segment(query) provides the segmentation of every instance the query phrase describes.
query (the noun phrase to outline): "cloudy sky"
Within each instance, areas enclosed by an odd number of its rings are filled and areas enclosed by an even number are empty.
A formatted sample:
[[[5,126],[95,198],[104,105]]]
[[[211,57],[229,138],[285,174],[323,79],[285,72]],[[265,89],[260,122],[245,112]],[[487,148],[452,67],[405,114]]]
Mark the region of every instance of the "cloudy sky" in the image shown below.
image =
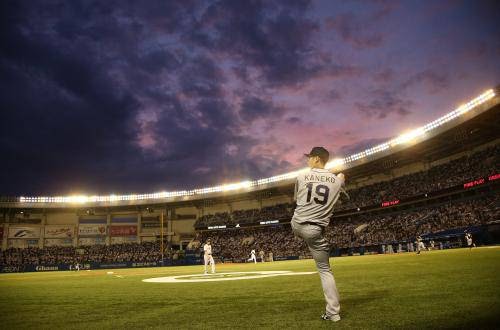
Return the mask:
[[[0,195],[31,195],[137,193],[204,187],[237,180],[267,177],[303,167],[305,163],[301,155],[313,146],[322,145],[338,156],[344,156],[421,125],[453,109],[461,103],[500,83],[500,9],[497,1],[305,1],[299,0],[267,1],[164,1],[7,1],[0,1]]]

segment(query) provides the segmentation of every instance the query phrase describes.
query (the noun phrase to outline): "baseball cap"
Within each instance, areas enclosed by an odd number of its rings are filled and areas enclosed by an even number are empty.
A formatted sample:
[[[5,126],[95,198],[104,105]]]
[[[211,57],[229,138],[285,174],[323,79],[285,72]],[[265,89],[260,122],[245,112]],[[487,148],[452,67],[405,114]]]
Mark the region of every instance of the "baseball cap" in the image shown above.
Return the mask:
[[[325,164],[328,162],[329,158],[329,153],[325,148],[321,147],[313,147],[309,153],[307,154],[303,154],[307,157],[314,157],[316,156],[320,158]]]

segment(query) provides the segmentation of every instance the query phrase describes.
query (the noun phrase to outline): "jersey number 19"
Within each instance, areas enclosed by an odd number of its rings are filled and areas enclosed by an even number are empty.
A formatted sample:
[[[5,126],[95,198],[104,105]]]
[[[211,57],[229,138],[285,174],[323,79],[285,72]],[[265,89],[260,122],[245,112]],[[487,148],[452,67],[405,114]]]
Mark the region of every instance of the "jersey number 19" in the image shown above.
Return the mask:
[[[314,197],[313,200],[316,203],[321,205],[325,205],[328,201],[329,194],[330,190],[328,186],[320,184],[316,185],[315,192],[315,194],[319,197]],[[310,182],[306,186],[308,189],[307,200],[308,204],[311,201],[314,183]]]

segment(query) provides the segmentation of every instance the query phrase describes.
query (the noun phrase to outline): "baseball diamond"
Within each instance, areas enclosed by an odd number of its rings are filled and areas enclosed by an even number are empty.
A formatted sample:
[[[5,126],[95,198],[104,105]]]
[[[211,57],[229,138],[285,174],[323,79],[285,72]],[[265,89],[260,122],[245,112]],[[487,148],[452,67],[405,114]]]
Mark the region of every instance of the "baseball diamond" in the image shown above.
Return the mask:
[[[270,277],[277,276],[283,276],[306,275],[315,274],[315,272],[302,272],[280,271],[261,271],[259,272],[242,272],[220,273],[205,275],[201,275],[197,274],[193,275],[185,275],[165,277],[146,279],[142,280],[143,282],[156,283],[175,283],[190,282],[195,283],[202,282],[206,282],[227,281],[234,280],[253,279]]]

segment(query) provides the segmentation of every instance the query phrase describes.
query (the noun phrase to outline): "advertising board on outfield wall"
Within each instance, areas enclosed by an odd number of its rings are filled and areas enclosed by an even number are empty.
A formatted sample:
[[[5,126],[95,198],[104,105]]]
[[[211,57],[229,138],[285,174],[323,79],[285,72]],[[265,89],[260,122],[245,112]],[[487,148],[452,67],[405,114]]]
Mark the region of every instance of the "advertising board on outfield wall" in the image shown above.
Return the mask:
[[[45,226],[45,238],[69,238],[74,237],[75,230],[75,226],[63,225],[49,225]]]
[[[106,227],[106,225],[100,225],[84,224],[80,224],[78,228],[78,232],[79,236],[103,236],[107,234]]]
[[[23,238],[21,239],[28,238],[36,238],[40,237],[40,227],[20,227],[15,226],[17,227],[9,227],[9,233],[8,237],[11,238]]]
[[[132,225],[124,226],[126,225],[121,225],[119,226],[110,226],[110,232],[111,236],[136,236],[137,234],[137,227],[136,225]]]

